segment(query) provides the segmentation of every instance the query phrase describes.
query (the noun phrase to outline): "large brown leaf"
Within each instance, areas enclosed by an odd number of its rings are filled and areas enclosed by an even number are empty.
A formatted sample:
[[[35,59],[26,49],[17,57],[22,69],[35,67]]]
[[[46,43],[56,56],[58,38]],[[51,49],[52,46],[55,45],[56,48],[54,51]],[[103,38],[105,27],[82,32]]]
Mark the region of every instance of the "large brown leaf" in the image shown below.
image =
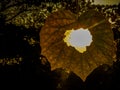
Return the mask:
[[[84,13],[79,17],[76,15],[67,10],[61,10],[50,15],[46,20],[45,24],[42,28],[40,34],[40,45],[42,49],[42,51],[41,53],[46,56],[51,64],[51,66],[52,70],[61,67],[72,71],[82,78],[84,81],[88,75],[97,67],[100,65],[105,64],[107,64],[112,65],[112,64],[115,59],[114,57],[116,53],[116,49],[114,43],[113,33],[108,22],[101,13],[97,12],[93,10],[88,11]],[[81,28],[88,28],[91,33],[93,37],[93,41],[91,45],[88,48],[87,46],[87,51],[83,53],[80,53],[70,46],[68,47],[66,43],[63,40],[64,36],[65,37],[64,33],[68,30],[74,29],[78,29]]]

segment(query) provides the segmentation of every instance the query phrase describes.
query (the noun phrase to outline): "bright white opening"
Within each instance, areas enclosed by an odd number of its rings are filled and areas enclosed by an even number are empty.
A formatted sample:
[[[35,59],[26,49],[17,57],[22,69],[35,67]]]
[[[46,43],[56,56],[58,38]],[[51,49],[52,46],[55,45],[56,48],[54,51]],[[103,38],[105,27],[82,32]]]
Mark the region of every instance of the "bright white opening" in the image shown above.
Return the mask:
[[[81,53],[85,52],[86,50],[86,48],[88,45],[89,47],[92,42],[92,36],[89,30],[87,29],[79,28],[81,29],[73,30],[67,30],[64,34],[66,37],[63,39],[64,41],[67,45],[67,46],[71,46],[75,48],[75,49]]]

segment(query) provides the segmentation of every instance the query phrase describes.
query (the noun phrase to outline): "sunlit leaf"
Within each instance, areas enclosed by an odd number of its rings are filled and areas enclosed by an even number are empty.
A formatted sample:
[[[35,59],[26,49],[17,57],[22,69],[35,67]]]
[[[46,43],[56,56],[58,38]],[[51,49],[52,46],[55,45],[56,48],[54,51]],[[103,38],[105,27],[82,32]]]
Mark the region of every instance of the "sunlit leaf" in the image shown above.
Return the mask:
[[[42,54],[46,56],[51,64],[52,71],[53,70],[61,67],[72,71],[82,78],[84,81],[88,75],[97,67],[100,65],[105,64],[112,65],[112,64],[115,59],[116,52],[116,48],[114,44],[113,32],[112,31],[109,23],[104,17],[101,13],[91,10],[88,11],[84,13],[79,17],[69,11],[65,10],[61,11],[59,11],[51,14],[46,20],[46,21],[40,32],[40,43],[42,50]],[[87,46],[87,48],[85,52],[83,53],[78,52],[74,47],[68,46],[67,45],[64,41],[63,39],[65,38],[65,32],[68,30],[76,30],[81,28],[89,30],[92,36],[92,40],[93,40],[90,46]]]

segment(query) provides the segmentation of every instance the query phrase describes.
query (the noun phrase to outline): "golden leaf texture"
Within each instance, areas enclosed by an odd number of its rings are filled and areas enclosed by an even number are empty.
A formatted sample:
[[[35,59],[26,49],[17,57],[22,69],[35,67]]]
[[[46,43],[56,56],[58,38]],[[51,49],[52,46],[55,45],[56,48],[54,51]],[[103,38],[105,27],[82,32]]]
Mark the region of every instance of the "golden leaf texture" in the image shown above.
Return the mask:
[[[105,64],[112,65],[114,60],[115,60],[116,51],[116,47],[114,44],[114,39],[110,24],[104,16],[100,13],[96,11],[92,10],[87,11],[80,16],[79,17],[68,10],[63,10],[52,13],[46,20],[45,23],[40,32],[40,45],[42,49],[41,54],[47,57],[51,65],[51,69],[53,70],[57,68],[63,68],[72,71],[76,74],[82,78],[82,80],[85,80],[88,75],[96,68],[100,65]],[[80,28],[89,29],[90,33],[91,32],[93,41],[90,46],[87,47],[87,51],[83,53],[80,53],[73,48],[74,47],[67,46],[63,39],[65,37],[64,32],[65,34],[66,30],[70,30],[74,29],[75,30]]]

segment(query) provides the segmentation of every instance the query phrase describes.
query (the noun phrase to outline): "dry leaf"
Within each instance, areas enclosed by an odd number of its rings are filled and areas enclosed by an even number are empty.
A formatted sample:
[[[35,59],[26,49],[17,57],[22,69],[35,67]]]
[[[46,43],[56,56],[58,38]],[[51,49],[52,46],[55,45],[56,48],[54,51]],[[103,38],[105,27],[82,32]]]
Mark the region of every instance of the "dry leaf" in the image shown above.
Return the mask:
[[[93,10],[88,11],[84,13],[79,17],[68,10],[60,10],[62,11],[55,12],[50,15],[46,20],[45,24],[42,28],[40,32],[40,45],[42,49],[42,55],[45,55],[48,59],[51,65],[52,70],[62,67],[63,68],[72,71],[82,78],[84,81],[88,75],[97,67],[100,65],[105,64],[107,64],[112,65],[112,64],[115,59],[116,52],[116,48],[113,42],[114,42],[113,33],[108,22],[101,13],[97,12]],[[78,29],[80,28],[84,28],[84,29],[88,28],[93,37],[93,41],[90,46],[87,47],[87,51],[83,52],[85,53],[80,53],[74,48],[70,46],[68,47],[66,43],[62,40],[65,38],[64,32],[65,34],[66,30]]]

